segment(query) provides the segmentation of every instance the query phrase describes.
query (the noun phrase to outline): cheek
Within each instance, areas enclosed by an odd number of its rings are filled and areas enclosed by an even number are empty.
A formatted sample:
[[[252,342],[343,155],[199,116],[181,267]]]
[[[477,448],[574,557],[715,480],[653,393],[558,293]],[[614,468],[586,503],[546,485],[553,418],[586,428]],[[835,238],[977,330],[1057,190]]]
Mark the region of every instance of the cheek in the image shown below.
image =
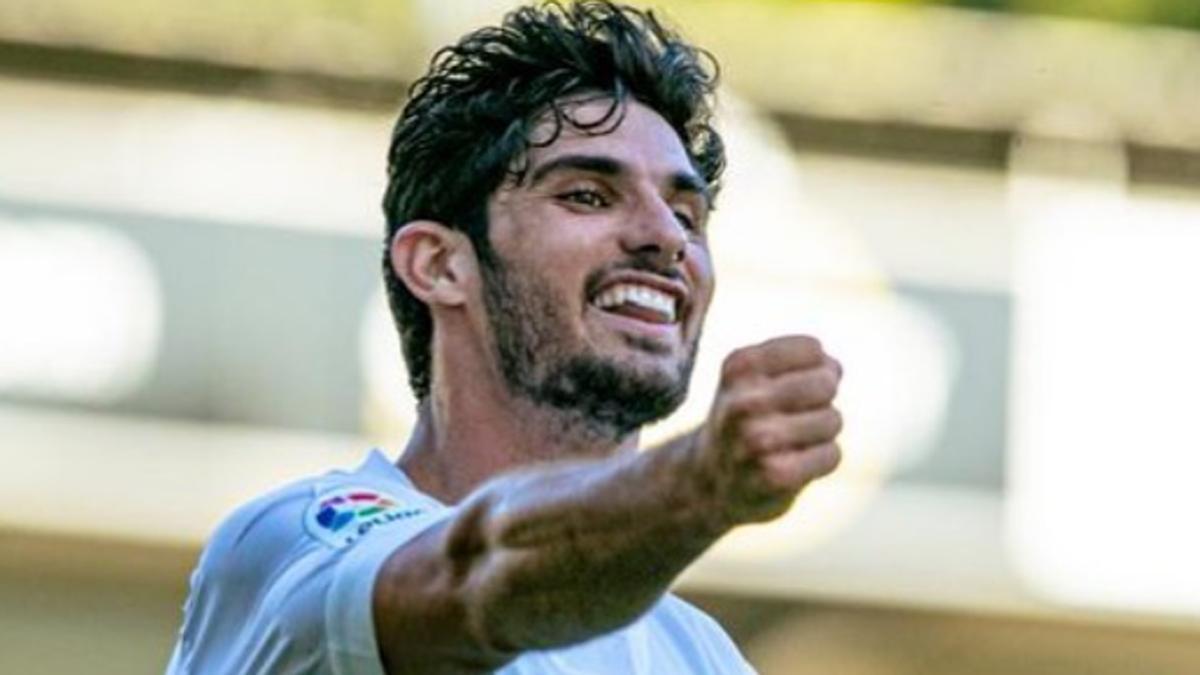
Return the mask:
[[[537,293],[545,303],[550,304],[542,310],[564,316],[577,313],[575,305],[585,305],[583,283],[586,267],[580,265],[583,261],[577,256],[565,252],[560,255],[551,257],[543,256],[522,260],[521,264],[526,277],[534,288],[528,289]]]
[[[693,292],[693,303],[689,324],[698,325],[705,321],[715,289],[715,280],[714,271],[706,249],[689,258],[687,264],[687,274],[691,276]]]
[[[570,301],[583,301],[586,283],[590,275],[612,260],[612,255],[605,255],[609,250],[605,243],[588,237],[588,232],[578,231],[572,236],[558,238],[545,237],[541,243],[539,255],[530,258],[527,262],[536,273],[552,285],[557,294]]]
[[[711,295],[715,282],[715,276],[711,258],[707,249],[699,246],[694,246],[689,252],[686,264],[688,273],[693,281],[693,285],[697,292],[706,296]]]

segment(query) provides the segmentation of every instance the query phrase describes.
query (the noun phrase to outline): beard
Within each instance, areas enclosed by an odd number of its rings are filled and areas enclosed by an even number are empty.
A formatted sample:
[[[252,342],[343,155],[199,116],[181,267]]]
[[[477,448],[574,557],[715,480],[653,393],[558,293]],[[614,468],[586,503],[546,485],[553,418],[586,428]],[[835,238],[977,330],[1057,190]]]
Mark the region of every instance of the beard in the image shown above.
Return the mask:
[[[674,372],[650,371],[602,355],[572,339],[569,318],[563,311],[564,304],[551,283],[534,272],[518,272],[489,250],[480,254],[484,303],[493,334],[497,358],[503,379],[514,394],[561,414],[565,426],[617,442],[646,424],[660,420],[678,408],[686,397],[699,338],[692,340]],[[664,353],[664,346],[647,340],[629,340],[631,346],[652,353]],[[655,271],[634,261],[622,267]],[[589,280],[597,279],[605,269],[592,275]]]

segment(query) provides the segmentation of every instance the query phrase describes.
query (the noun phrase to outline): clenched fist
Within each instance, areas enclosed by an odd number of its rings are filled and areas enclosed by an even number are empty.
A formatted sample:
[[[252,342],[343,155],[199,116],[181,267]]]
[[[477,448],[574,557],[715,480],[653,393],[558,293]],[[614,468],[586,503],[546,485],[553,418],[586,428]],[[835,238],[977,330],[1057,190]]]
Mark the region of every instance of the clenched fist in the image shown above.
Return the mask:
[[[785,512],[798,493],[810,482],[835,470],[840,460],[840,450],[835,440],[842,427],[842,417],[833,404],[842,374],[840,363],[826,354],[818,340],[805,336],[786,336],[734,351],[724,361],[720,384],[707,421],[694,437],[693,450],[704,480],[721,505],[728,525],[773,519]]]

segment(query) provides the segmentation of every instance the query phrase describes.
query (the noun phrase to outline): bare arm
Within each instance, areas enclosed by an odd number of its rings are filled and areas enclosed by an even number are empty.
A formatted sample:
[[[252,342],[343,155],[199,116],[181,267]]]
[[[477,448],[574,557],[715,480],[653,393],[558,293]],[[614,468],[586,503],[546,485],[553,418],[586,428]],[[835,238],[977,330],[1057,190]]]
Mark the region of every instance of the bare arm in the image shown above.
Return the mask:
[[[425,532],[392,554],[375,582],[374,605],[377,638],[389,673],[478,673],[496,669],[523,651],[572,644],[623,626],[648,610],[687,565],[732,527],[742,523],[769,519],[783,512],[806,483],[835,469],[839,455],[833,439],[840,429],[840,417],[831,406],[841,369],[809,338],[782,338],[736,352],[726,361],[721,388],[704,427],[653,451],[609,460],[552,465],[504,476],[483,486],[465,501],[456,517]]]

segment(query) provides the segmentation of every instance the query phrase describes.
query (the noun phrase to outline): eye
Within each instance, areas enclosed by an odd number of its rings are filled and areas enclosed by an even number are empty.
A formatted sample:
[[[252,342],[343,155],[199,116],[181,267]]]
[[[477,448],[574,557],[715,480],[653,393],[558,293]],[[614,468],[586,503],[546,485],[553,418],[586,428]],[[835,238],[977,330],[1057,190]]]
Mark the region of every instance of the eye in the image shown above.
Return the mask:
[[[595,209],[606,208],[611,204],[610,200],[603,194],[597,190],[589,189],[576,189],[558,195],[560,199],[575,204]]]
[[[698,228],[696,223],[692,216],[686,212],[677,210],[673,212],[676,218],[684,228],[690,231],[696,231]]]
[[[701,237],[706,229],[708,211],[705,205],[686,200],[673,205],[672,211],[675,217],[682,227],[688,232]]]

